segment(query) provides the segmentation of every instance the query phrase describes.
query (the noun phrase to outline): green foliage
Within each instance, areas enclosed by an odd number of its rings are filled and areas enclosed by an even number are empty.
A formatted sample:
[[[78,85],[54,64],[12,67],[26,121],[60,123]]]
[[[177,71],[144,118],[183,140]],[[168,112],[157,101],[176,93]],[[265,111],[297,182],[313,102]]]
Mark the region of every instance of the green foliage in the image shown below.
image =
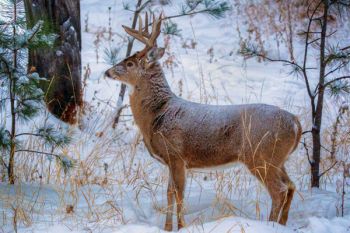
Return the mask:
[[[228,2],[224,1],[208,0],[204,0],[203,3],[209,14],[216,18],[220,18],[224,17],[225,12],[231,9],[231,8]]]
[[[124,10],[130,10],[130,5],[127,3],[123,2],[123,4],[122,2]]]
[[[328,90],[329,94],[333,97],[335,97],[337,98],[343,95],[350,94],[350,83],[348,81],[344,80],[338,80],[336,81],[335,81],[329,85]]]
[[[70,169],[74,168],[76,165],[76,161],[65,155],[60,155],[55,157],[57,161],[63,169],[64,171],[64,173],[68,173]]]
[[[0,147],[1,149],[6,151],[9,150],[11,143],[10,134],[11,133],[7,130],[2,126],[1,128],[0,126]]]
[[[57,131],[53,125],[49,124],[47,125],[45,125],[37,130],[37,136],[41,137],[46,145],[52,147],[62,147],[70,143],[72,139],[71,137],[70,137],[66,134],[62,134],[61,132]]]
[[[240,47],[238,51],[238,53],[246,59],[248,59],[256,56],[261,52],[255,44],[246,42],[247,41],[243,41],[240,45]]]
[[[184,15],[193,13],[198,12],[202,13],[206,13],[215,18],[221,18],[225,16],[225,13],[231,9],[231,7],[228,1],[222,0],[187,0],[186,3],[181,6],[181,9],[180,14],[184,14]]]
[[[335,46],[329,46],[327,49],[327,51],[325,59],[326,63],[330,66],[334,66],[341,65],[341,67],[345,67],[349,65],[350,61],[350,53],[349,49],[341,49],[338,44]]]
[[[118,60],[118,56],[120,51],[120,48],[113,47],[111,48],[105,48],[104,51],[104,58],[105,62],[111,65],[115,65],[116,64]]]
[[[163,31],[163,33],[167,35],[171,35],[180,36],[181,29],[178,28],[178,25],[170,20],[166,21],[165,21],[163,25],[164,26]]]

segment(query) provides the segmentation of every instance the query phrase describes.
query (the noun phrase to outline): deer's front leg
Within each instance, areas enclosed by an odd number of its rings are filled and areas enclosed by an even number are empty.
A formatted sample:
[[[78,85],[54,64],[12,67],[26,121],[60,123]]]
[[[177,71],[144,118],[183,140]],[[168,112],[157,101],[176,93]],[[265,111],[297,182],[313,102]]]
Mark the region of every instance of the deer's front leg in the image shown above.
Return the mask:
[[[171,171],[170,173],[169,171],[169,176],[167,192],[167,210],[165,226],[165,230],[168,231],[172,231],[173,222],[172,219],[173,219],[174,195],[175,189],[173,180]]]
[[[175,191],[176,204],[177,210],[177,215],[178,229],[179,229],[185,226],[184,218],[183,205],[184,194],[185,184],[186,175],[184,162],[182,160],[180,161],[176,161],[171,167],[171,172],[173,179]]]

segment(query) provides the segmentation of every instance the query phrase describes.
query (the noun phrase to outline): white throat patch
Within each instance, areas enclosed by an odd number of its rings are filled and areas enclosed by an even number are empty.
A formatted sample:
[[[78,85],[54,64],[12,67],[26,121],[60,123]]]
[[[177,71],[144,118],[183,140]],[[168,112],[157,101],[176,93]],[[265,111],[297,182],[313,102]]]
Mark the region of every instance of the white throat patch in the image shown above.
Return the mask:
[[[132,95],[134,90],[134,86],[130,84],[126,84],[127,86],[129,95]]]
[[[129,95],[132,95],[134,90],[134,86],[128,83],[121,81],[121,82],[127,86],[127,88]]]

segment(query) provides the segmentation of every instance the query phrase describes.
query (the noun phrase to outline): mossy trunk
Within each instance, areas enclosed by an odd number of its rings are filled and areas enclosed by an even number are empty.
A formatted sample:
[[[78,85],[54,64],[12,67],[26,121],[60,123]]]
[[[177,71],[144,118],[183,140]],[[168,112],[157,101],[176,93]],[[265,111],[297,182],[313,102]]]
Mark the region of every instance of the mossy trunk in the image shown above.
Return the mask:
[[[40,76],[45,78],[50,81],[43,84],[43,90],[46,92],[45,101],[50,112],[58,118],[66,122],[73,124],[76,122],[78,109],[82,106],[81,63],[81,38],[80,15],[80,0],[24,0],[28,27],[32,27],[39,20],[43,20],[44,24],[43,31],[58,34],[54,48],[33,48],[29,50],[29,62],[28,66],[30,70],[35,70]]]

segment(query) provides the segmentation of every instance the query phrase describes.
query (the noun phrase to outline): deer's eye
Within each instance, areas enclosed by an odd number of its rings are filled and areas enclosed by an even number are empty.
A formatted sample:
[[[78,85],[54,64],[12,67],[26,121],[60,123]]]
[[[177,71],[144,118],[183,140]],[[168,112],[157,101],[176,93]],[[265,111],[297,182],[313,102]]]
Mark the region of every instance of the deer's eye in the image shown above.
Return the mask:
[[[134,66],[134,63],[130,61],[126,63],[127,68],[128,67],[130,67]]]

